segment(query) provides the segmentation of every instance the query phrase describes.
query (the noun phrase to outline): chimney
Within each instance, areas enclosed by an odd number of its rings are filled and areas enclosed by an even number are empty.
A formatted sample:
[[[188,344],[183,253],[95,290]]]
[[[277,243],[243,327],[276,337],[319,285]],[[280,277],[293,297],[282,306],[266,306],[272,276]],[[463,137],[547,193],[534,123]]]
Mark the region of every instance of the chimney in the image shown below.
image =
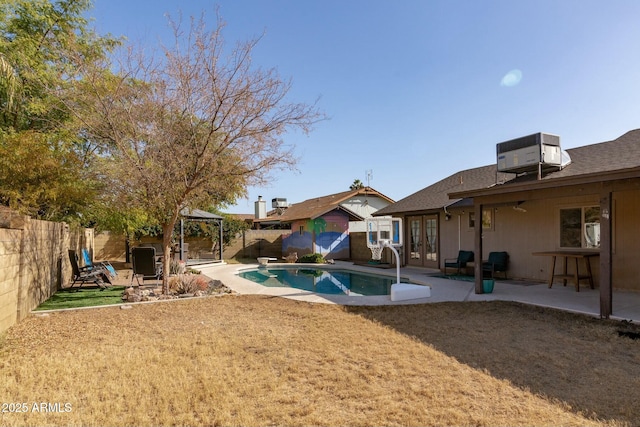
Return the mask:
[[[262,196],[258,196],[258,200],[255,203],[255,219],[262,219],[266,218],[266,201],[262,200]]]

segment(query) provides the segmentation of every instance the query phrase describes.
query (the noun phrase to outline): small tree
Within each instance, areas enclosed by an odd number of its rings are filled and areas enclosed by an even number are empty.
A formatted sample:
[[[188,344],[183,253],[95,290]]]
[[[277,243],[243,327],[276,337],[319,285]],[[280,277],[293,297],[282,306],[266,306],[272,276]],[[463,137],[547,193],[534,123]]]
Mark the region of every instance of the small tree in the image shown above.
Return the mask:
[[[258,40],[239,44],[226,56],[222,34],[223,24],[219,18],[214,31],[207,30],[203,19],[191,21],[189,32],[183,34],[179,25],[170,20],[176,44],[162,49],[163,57],[160,61],[129,51],[121,62],[94,67],[79,60],[78,65],[83,73],[82,79],[75,79],[77,89],[63,98],[84,125],[87,134],[103,148],[106,159],[104,173],[121,207],[139,206],[163,227],[164,269],[169,269],[171,236],[181,208],[225,205],[246,194],[247,186],[267,182],[272,171],[294,167],[297,159],[293,155],[292,148],[284,143],[282,135],[293,128],[308,132],[311,125],[322,117],[314,106],[286,101],[291,84],[279,78],[275,71],[252,68],[251,53]],[[166,275],[163,281],[163,292],[169,292]],[[103,69],[111,69],[114,73],[103,73]]]

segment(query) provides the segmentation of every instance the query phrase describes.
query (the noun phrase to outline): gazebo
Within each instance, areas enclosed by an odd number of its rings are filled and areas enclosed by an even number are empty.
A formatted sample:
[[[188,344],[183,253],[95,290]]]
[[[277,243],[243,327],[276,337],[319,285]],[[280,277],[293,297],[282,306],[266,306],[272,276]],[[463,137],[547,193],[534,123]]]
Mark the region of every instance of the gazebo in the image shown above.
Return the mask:
[[[223,217],[218,215],[207,212],[203,210],[197,209],[183,208],[180,212],[180,240],[179,244],[180,256],[180,260],[185,260],[184,247],[184,220],[203,222],[214,222],[218,224],[219,232],[219,261],[223,261]]]

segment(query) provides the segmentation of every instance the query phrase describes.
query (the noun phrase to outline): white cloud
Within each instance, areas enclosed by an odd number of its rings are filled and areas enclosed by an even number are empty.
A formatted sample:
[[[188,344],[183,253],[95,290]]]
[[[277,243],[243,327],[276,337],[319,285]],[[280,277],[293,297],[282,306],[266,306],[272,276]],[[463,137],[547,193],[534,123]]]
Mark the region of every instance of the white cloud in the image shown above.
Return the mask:
[[[510,71],[502,78],[500,85],[502,86],[511,87],[515,86],[519,84],[522,78],[522,73],[519,69],[515,69]]]

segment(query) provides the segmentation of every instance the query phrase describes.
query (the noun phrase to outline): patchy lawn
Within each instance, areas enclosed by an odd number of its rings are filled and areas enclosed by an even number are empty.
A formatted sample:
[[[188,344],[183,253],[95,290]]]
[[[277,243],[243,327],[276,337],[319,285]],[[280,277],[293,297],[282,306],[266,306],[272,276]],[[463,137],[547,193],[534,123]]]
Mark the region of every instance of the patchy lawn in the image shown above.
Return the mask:
[[[242,425],[263,426],[480,425],[575,426],[598,425],[632,426],[640,424],[640,342],[617,334],[619,329],[635,329],[630,325],[506,302],[474,303],[449,303],[378,307],[344,307],[257,296],[226,296],[131,306],[130,310],[112,307],[34,315],[9,330],[0,345],[0,393],[6,406],[0,416],[2,426],[53,425]]]

